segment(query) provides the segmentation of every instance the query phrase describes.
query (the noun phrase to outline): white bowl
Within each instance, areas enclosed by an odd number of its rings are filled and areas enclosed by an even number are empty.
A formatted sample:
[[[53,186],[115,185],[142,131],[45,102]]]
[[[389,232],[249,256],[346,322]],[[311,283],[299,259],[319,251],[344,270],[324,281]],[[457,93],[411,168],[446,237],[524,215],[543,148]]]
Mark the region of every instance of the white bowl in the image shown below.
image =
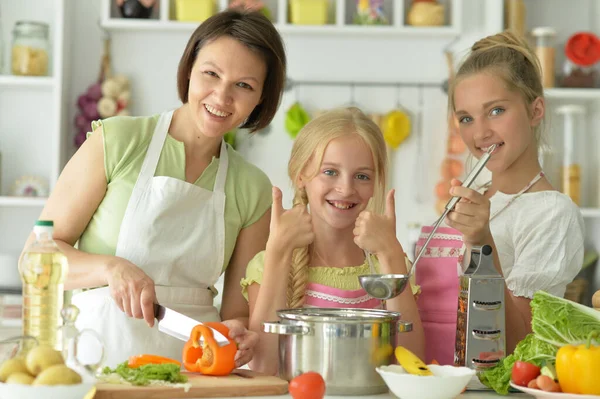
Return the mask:
[[[390,390],[400,399],[452,399],[460,394],[475,374],[475,370],[465,367],[444,366],[436,365],[427,365],[434,375],[432,376],[421,376],[409,374],[405,371],[403,367],[398,365],[376,367],[377,372],[381,375]]]
[[[34,399],[49,398],[72,399],[83,399],[88,397],[87,395],[93,388],[94,390],[95,383],[89,382],[84,382],[79,384],[71,385],[41,386],[35,386],[16,384],[12,384],[0,383],[0,398],[5,399]],[[89,398],[93,397],[93,393]]]

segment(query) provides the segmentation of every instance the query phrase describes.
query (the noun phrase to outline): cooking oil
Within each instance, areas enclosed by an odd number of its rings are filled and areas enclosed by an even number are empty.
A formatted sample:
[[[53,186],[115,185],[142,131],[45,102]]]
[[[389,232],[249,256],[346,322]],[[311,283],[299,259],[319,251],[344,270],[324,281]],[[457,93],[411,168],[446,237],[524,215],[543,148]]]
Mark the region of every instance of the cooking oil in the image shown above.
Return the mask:
[[[34,225],[35,240],[24,253],[19,264],[19,269],[23,285],[23,334],[35,337],[39,344],[52,346],[57,350],[62,350],[61,323],[61,311],[63,307],[64,283],[68,269],[67,258],[60,250],[52,238],[53,230],[53,221],[38,220]],[[24,352],[31,348],[23,347]]]

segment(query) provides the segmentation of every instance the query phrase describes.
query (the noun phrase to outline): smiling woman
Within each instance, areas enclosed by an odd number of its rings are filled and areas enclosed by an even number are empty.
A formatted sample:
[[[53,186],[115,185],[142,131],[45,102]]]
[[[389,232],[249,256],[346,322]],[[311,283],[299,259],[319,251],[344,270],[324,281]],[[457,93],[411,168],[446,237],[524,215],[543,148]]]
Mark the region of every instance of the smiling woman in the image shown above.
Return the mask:
[[[271,22],[260,13],[230,10],[213,16],[200,25],[192,35],[179,63],[177,85],[182,105],[173,111],[147,117],[116,117],[92,123],[93,132],[66,166],[42,213],[42,218],[54,220],[55,239],[69,259],[69,273],[65,285],[67,289],[90,288],[73,296],[72,302],[81,309],[77,323],[79,328],[90,328],[100,333],[106,341],[106,365],[114,367],[133,355],[148,353],[180,360],[184,343],[159,332],[154,326],[154,303],[160,303],[201,322],[223,321],[238,348],[235,358],[238,367],[250,360],[258,335],[247,330],[248,309],[238,284],[250,259],[265,247],[268,231],[271,183],[264,173],[246,161],[222,140],[226,132],[239,126],[255,131],[268,125],[276,113],[285,80],[286,60],[282,40]],[[220,315],[213,305],[214,285],[224,270],[226,275]]]

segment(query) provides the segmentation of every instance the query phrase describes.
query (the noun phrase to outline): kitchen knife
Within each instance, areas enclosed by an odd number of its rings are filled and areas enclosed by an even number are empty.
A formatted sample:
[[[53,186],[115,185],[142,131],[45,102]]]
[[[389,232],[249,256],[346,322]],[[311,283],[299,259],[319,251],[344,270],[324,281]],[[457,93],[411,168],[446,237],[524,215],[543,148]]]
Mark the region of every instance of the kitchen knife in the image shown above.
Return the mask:
[[[162,332],[174,337],[183,341],[188,341],[190,337],[193,327],[204,323],[202,323],[182,314],[158,304],[154,304],[154,312],[155,316],[158,321],[158,329]],[[219,346],[225,346],[231,342],[222,334],[218,331],[210,327],[212,331],[215,340]],[[200,342],[202,342],[204,338],[200,337]]]

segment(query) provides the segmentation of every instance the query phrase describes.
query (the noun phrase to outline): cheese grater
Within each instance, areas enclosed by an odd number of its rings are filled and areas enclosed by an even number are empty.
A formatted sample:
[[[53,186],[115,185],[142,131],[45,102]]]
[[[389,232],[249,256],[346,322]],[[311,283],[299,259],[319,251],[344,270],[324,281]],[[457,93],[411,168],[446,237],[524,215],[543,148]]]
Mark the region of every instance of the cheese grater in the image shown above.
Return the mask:
[[[460,278],[457,321],[457,330],[454,360],[456,366],[464,366],[480,371],[496,365],[505,355],[505,315],[504,290],[505,284],[503,276],[496,271],[493,262],[492,248],[488,245],[471,248],[468,268]],[[475,377],[466,388],[473,389],[488,389]]]

